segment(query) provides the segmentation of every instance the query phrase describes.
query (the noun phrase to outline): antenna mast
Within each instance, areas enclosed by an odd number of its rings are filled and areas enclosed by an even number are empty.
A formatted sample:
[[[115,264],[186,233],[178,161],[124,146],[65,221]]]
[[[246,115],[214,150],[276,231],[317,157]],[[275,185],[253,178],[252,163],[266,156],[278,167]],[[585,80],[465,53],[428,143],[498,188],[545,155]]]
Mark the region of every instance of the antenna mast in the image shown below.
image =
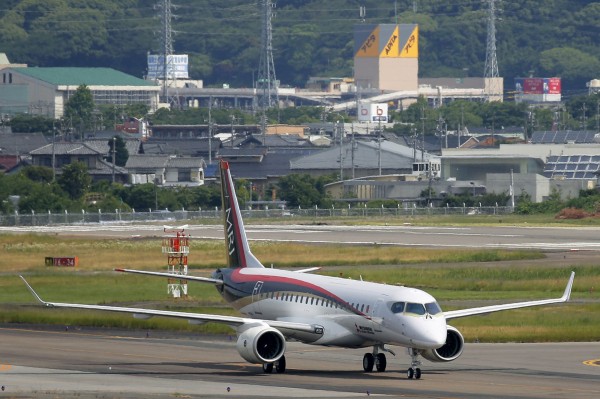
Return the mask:
[[[484,81],[487,99],[489,102],[492,95],[498,95],[499,74],[496,53],[496,29],[495,24],[496,18],[496,9],[495,0],[485,0],[488,4],[487,27],[486,56],[484,72]]]
[[[261,111],[261,133],[264,135],[266,131],[266,110],[271,107],[278,106],[279,102],[277,90],[277,83],[273,58],[272,35],[272,25],[273,11],[275,4],[270,0],[259,0],[259,4],[261,9],[261,50],[257,80],[256,85],[259,106]]]

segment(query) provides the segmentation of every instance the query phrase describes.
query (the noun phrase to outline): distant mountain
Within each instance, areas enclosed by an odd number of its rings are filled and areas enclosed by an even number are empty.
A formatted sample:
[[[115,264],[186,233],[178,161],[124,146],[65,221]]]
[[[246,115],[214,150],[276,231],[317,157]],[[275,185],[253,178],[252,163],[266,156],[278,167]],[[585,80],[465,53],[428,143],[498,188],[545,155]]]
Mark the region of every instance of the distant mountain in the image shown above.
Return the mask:
[[[355,0],[279,0],[274,11],[273,38],[276,75],[283,84],[303,86],[309,76],[351,76],[353,61],[353,25],[360,23],[359,6],[366,6],[365,23],[418,23],[420,27],[420,75],[429,77],[450,76],[482,76],[485,58],[487,2],[476,0],[401,0],[395,1]],[[40,66],[109,66],[140,77],[146,72],[146,52],[158,52],[160,33],[159,0],[4,0],[0,10],[0,51],[7,53],[11,61]],[[586,81],[600,77],[600,2],[576,0],[497,0],[497,54],[500,73],[510,87],[516,76],[561,76],[565,90],[582,90]],[[172,24],[175,52],[190,54],[191,76],[204,80],[207,85],[251,86],[258,69],[261,17],[256,1],[177,0]]]

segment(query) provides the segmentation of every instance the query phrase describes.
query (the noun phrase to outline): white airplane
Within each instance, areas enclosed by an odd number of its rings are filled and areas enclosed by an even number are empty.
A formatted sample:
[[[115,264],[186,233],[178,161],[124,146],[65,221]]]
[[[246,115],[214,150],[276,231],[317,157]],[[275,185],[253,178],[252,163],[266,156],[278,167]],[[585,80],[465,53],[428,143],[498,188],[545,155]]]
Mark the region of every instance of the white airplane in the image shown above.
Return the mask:
[[[286,340],[296,340],[307,344],[353,348],[373,347],[363,358],[363,368],[366,372],[386,370],[386,352],[394,354],[386,345],[406,347],[412,360],[407,372],[408,378],[421,378],[420,356],[433,362],[448,362],[457,359],[463,351],[464,339],[457,329],[447,324],[451,319],[513,309],[565,302],[569,300],[574,278],[572,272],[563,295],[559,298],[490,306],[443,312],[434,297],[419,289],[310,274],[315,268],[299,271],[290,271],[265,268],[251,252],[246,235],[228,163],[222,161],[220,166],[224,215],[224,227],[228,267],[216,270],[211,278],[188,276],[178,278],[213,284],[226,301],[245,317],[227,316],[135,308],[49,302],[42,300],[25,280],[21,277],[37,300],[48,307],[88,309],[129,313],[135,317],[144,319],[156,316],[162,316],[186,319],[192,324],[211,322],[223,323],[235,329],[238,337],[236,347],[241,357],[250,363],[261,364],[265,373],[284,372],[286,368]],[[139,270],[117,269],[118,271],[174,278],[172,274]]]

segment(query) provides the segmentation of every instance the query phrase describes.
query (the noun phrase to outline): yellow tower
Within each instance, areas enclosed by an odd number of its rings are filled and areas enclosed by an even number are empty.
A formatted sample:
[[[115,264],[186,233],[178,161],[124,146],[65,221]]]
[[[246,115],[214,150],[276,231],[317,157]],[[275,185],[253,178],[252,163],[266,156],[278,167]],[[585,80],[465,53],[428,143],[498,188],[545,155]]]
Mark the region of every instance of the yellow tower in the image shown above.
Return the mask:
[[[355,25],[354,34],[354,78],[359,89],[373,89],[391,91],[412,90],[416,91],[418,87],[418,43],[419,37],[418,24],[402,24],[398,25],[392,24],[368,25]]]

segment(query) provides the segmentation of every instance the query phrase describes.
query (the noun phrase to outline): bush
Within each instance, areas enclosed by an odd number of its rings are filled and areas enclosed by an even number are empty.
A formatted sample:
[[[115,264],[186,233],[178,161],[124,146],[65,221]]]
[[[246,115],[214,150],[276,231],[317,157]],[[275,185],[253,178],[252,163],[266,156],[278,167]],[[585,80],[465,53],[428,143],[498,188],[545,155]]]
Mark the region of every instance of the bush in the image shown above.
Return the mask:
[[[554,217],[557,219],[582,219],[587,217],[590,216],[588,213],[581,209],[575,208],[564,208]]]

